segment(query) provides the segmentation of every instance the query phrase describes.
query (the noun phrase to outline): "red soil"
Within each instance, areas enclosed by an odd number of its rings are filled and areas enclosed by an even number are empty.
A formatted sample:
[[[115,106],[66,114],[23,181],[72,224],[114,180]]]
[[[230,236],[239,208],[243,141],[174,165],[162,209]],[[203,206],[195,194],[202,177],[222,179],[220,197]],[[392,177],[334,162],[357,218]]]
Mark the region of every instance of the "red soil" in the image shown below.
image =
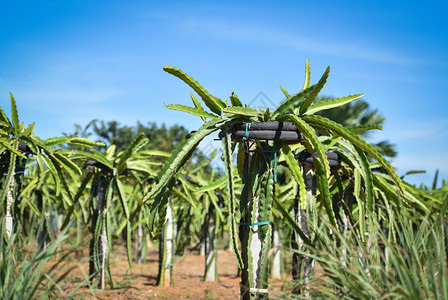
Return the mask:
[[[97,299],[239,299],[239,285],[240,279],[237,275],[237,265],[235,257],[231,251],[219,250],[218,255],[218,273],[220,281],[212,283],[204,282],[203,278],[204,270],[204,256],[197,255],[196,253],[189,253],[182,262],[175,261],[173,269],[174,283],[174,287],[158,287],[156,284],[158,268],[158,253],[154,250],[148,252],[147,256],[148,262],[143,264],[134,264],[132,270],[129,269],[125,252],[119,248],[114,248],[111,258],[111,271],[116,287],[113,289],[109,288],[102,291],[95,292]],[[289,282],[290,276],[285,275],[284,280],[279,280],[272,282],[271,290],[278,295],[285,283]],[[73,271],[72,275],[79,278],[83,278],[80,268],[83,268],[88,274],[88,263],[86,261]],[[84,297],[82,298],[92,299],[93,297]]]

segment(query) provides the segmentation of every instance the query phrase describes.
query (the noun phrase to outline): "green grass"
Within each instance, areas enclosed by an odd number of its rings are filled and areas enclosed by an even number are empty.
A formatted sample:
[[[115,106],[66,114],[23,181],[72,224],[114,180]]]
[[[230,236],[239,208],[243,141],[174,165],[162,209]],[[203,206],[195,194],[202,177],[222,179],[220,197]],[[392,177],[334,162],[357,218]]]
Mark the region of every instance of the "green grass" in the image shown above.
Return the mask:
[[[89,283],[85,274],[85,280],[72,280],[69,276],[70,273],[76,266],[67,267],[65,262],[71,251],[63,250],[64,241],[67,239],[67,235],[63,232],[58,239],[48,245],[49,246],[41,252],[35,244],[31,251],[27,251],[22,247],[20,231],[14,233],[8,238],[3,231],[0,235],[0,299],[67,299],[82,298],[86,292],[80,292],[79,288]],[[92,288],[89,294],[94,297]]]
[[[434,209],[428,215],[424,216],[413,222],[403,213],[398,208],[395,212],[389,209],[387,218],[383,215],[379,223],[377,214],[373,214],[367,217],[367,239],[361,239],[359,230],[355,229],[329,234],[330,223],[321,216],[317,226],[309,225],[314,238],[314,247],[309,247],[299,252],[304,255],[314,258],[316,265],[315,271],[307,286],[304,281],[296,283],[302,290],[306,289],[311,298],[322,299],[448,299],[448,225],[445,220],[448,216],[447,211],[448,201],[446,201],[442,208]],[[285,291],[282,298],[297,299],[306,298],[304,294],[298,295],[291,295]]]

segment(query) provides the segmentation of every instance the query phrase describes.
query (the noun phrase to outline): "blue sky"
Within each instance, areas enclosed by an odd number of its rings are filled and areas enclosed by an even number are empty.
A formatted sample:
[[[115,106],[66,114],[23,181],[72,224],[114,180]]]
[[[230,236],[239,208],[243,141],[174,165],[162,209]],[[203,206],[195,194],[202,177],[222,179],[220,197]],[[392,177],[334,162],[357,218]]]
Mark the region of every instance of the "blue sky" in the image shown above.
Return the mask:
[[[226,99],[233,91],[246,103],[259,100],[254,98],[262,91],[275,105],[284,100],[279,85],[293,94],[302,87],[306,59],[311,60],[312,82],[317,82],[327,66],[331,67],[330,77],[322,93],[338,97],[360,92],[367,95],[363,98],[388,119],[383,131],[374,135],[374,140],[388,139],[397,144],[398,157],[392,162],[400,175],[410,170],[427,170],[428,174],[406,177],[412,183],[430,183],[438,167],[443,179],[448,179],[448,126],[446,91],[448,84],[448,23],[445,18],[448,6],[441,1],[314,1],[284,1],[281,5],[263,1],[244,2],[232,1],[221,3],[190,1],[176,2],[138,1],[17,1],[1,0],[0,5],[0,106],[9,113],[9,91],[16,97],[21,121],[28,123],[36,122],[35,134],[45,138],[73,131],[73,123],[84,125],[93,119],[116,120],[122,124],[133,125],[138,121],[183,125],[192,131],[203,122],[194,116],[166,109],[161,103],[189,104],[189,88],[181,81],[163,71],[163,65],[175,66],[189,73],[214,95]]]

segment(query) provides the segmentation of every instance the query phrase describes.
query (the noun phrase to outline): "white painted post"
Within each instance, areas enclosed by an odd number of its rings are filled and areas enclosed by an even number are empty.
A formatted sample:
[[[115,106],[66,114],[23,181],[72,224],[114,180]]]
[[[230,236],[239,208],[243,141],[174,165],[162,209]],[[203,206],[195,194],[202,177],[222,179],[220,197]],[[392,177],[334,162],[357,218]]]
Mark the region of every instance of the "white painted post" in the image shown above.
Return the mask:
[[[209,215],[207,218],[207,222],[208,226],[207,227],[205,241],[206,239],[205,260],[205,282],[213,282],[217,280],[216,265],[217,258],[217,254],[215,248],[215,219],[214,214],[215,214],[214,210],[213,205],[210,204],[209,211]]]
[[[108,243],[106,229],[104,226],[100,239],[100,264],[101,262],[100,271],[100,285],[101,289],[105,289],[106,281],[106,257],[108,249]]]
[[[11,213],[12,209],[12,206],[14,202],[14,198],[13,193],[15,182],[15,178],[16,177],[12,176],[11,181],[8,187],[7,195],[6,200],[6,206],[5,227],[5,232],[9,240],[13,230],[13,218]]]
[[[138,264],[142,263],[145,256],[145,252],[143,248],[144,248],[143,241],[143,226],[141,222],[137,227],[136,240],[136,249],[135,253],[136,261]]]
[[[106,261],[108,246],[107,234],[105,225],[104,225],[101,232],[98,250],[100,262],[100,268],[99,272],[100,276],[99,280],[100,280],[99,284],[101,289],[105,289],[106,281]],[[104,197],[104,191],[102,181],[100,178],[99,180],[97,196],[97,204],[98,212],[103,212],[103,218],[107,218],[107,208],[105,204]],[[103,221],[98,219],[97,222],[101,222]]]
[[[307,209],[302,209],[298,195],[295,201],[296,223],[304,234],[309,238],[308,224],[307,219],[307,210],[312,211],[313,209],[315,184],[314,181],[314,172],[312,164],[306,163],[301,166],[307,190]],[[308,258],[301,254],[293,253],[293,277],[294,281],[298,282],[303,279],[305,284],[303,290],[299,287],[295,288],[293,292],[296,293],[302,293],[306,297],[310,297],[307,291],[309,286],[309,277],[314,266],[314,259]],[[298,234],[294,235],[292,243],[293,249],[304,250],[304,242]]]
[[[159,241],[159,266],[158,285],[162,287],[167,285],[173,286],[174,284],[172,277],[172,272],[174,256],[174,234],[173,213],[172,209],[171,198],[169,198],[167,204],[166,214],[165,219],[165,223]]]
[[[254,225],[262,221],[266,223],[266,220],[260,220],[260,195],[253,195],[252,186],[247,186],[247,193],[246,216],[241,220],[240,233],[242,249],[242,259],[245,267],[241,270],[241,283],[240,298],[244,300],[255,299],[267,299],[268,295],[267,282],[263,282],[267,268],[267,254],[270,249],[271,243],[271,235],[270,224]],[[249,143],[248,150],[246,153],[245,163],[248,167],[247,172],[248,182],[244,184],[250,184],[251,181],[250,176],[256,176],[256,174],[250,174],[250,167],[256,147],[256,143]],[[260,228],[263,226],[270,226],[264,239],[262,236]]]
[[[280,242],[279,231],[277,226],[273,226],[273,245],[272,249],[273,251],[273,255],[271,271],[271,278],[276,279],[282,278],[281,277],[281,253],[279,249],[280,245]]]
[[[266,294],[267,292],[262,287],[261,276],[262,269],[261,267],[263,255],[263,245],[264,241],[261,236],[260,225],[251,226],[250,230],[252,230],[252,236],[250,240],[249,255],[249,264],[251,264],[252,276],[248,276],[253,279],[249,281],[251,288],[255,294]],[[259,215],[259,195],[253,198],[253,204],[254,209],[253,213],[255,222],[260,222]],[[258,299],[261,295],[257,295]],[[268,239],[272,238],[269,235]],[[262,225],[265,226],[271,226],[269,225]]]
[[[172,278],[171,278],[174,256],[174,233],[173,214],[171,200],[170,198],[167,205],[166,220],[166,227],[167,225],[166,232],[166,256],[165,275],[164,279],[165,283],[169,283],[171,287],[172,284]]]
[[[204,228],[202,228],[203,233],[203,237],[201,241],[201,245],[199,253],[200,256],[205,256],[206,254],[206,235],[207,229],[204,225]]]

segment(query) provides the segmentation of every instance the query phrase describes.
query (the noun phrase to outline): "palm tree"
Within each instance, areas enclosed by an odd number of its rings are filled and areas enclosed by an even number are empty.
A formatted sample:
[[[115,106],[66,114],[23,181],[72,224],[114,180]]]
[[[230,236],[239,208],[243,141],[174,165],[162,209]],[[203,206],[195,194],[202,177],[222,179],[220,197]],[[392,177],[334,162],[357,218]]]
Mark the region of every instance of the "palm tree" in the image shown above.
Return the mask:
[[[340,124],[347,128],[358,126],[378,125],[382,126],[386,121],[386,120],[377,109],[371,109],[369,103],[362,99],[359,99],[344,106],[341,106],[330,109],[317,112],[317,114],[327,118]],[[373,146],[385,157],[393,158],[397,156],[396,145],[391,143],[387,140],[384,140],[377,143],[370,144]],[[316,99],[316,102],[324,101],[333,98],[328,96],[321,96]],[[358,134],[364,138],[368,138],[371,131],[363,131]]]

